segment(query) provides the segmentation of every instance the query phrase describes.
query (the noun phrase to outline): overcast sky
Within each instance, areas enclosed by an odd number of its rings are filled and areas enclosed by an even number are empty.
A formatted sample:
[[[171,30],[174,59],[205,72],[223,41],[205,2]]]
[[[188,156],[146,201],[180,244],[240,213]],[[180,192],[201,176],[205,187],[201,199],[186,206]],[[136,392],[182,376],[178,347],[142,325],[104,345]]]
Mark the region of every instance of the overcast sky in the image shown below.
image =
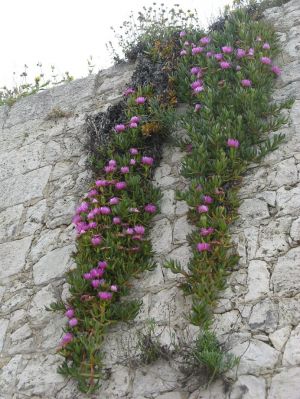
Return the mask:
[[[154,0],[31,0],[0,0],[1,30],[2,34],[1,47],[0,86],[13,86],[13,71],[18,75],[24,71],[23,65],[27,64],[32,75],[38,74],[37,63],[41,61],[45,74],[49,73],[51,65],[55,65],[58,72],[68,71],[77,78],[88,75],[87,58],[92,54],[96,67],[94,72],[111,65],[111,60],[104,44],[114,38],[110,26],[118,27],[129,15],[131,10],[136,12],[141,10],[143,5],[148,6],[152,4]],[[176,3],[180,4],[183,9],[196,8],[204,25],[208,23],[212,17],[218,15],[225,4],[229,4],[233,0],[165,0],[164,4],[171,7]]]

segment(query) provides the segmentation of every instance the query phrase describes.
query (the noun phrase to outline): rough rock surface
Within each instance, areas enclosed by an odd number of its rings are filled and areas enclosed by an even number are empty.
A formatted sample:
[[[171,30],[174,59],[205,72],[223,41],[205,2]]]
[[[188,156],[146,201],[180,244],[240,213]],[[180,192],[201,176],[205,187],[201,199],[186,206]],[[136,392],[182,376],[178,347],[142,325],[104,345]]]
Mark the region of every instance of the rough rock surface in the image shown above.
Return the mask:
[[[185,378],[177,361],[160,359],[148,366],[130,367],[137,355],[137,332],[148,325],[147,320],[152,319],[156,321],[154,333],[164,347],[171,348],[177,336],[191,339],[197,330],[188,324],[186,317],[191,305],[178,288],[179,277],[163,267],[164,261],[171,258],[178,260],[186,267],[191,251],[185,237],[192,229],[186,218],[188,207],[184,202],[175,200],[175,189],[184,189],[186,182],[180,176],[180,164],[183,154],[170,143],[164,146],[162,163],[155,173],[154,182],[162,188],[161,213],[155,218],[151,232],[151,238],[156,254],[156,269],[135,282],[134,296],[141,298],[143,305],[140,314],[132,325],[119,325],[112,330],[106,346],[107,364],[112,373],[98,393],[89,397],[108,399],[126,398],[135,399],[300,399],[300,249],[300,135],[300,0],[293,0],[283,6],[268,10],[264,16],[275,25],[284,49],[278,61],[283,67],[282,76],[278,79],[274,99],[284,99],[292,95],[297,99],[290,113],[291,124],[282,128],[287,140],[279,149],[266,157],[260,165],[252,165],[245,177],[241,191],[240,219],[231,229],[241,257],[239,264],[228,280],[228,288],[222,293],[215,311],[215,329],[220,340],[235,354],[242,357],[238,368],[228,373],[227,378],[234,382],[229,387],[225,381],[218,380],[208,388],[202,387],[199,378]],[[129,80],[131,69],[127,66],[102,72],[97,75],[23,99],[11,108],[0,108],[0,244],[1,267],[0,274],[0,399],[82,399],[88,396],[79,393],[73,382],[64,380],[55,370],[61,359],[54,353],[65,321],[62,317],[44,311],[45,307],[55,300],[66,297],[68,289],[61,275],[72,265],[69,255],[73,248],[74,238],[70,220],[75,204],[88,188],[90,177],[86,167],[84,124],[85,114],[102,111],[111,103],[118,100],[125,83]],[[72,115],[56,120],[46,120],[53,107],[60,107]]]

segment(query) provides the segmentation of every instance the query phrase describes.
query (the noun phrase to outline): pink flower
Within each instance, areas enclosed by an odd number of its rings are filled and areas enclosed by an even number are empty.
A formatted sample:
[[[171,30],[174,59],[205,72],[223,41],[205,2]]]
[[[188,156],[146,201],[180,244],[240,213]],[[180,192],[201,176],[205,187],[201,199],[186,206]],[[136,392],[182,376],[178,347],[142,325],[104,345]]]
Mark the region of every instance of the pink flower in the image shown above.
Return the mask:
[[[91,273],[85,273],[84,272],[83,277],[85,280],[89,280],[93,278],[92,277]]]
[[[145,103],[146,99],[145,97],[137,97],[135,101],[136,103],[140,105]]]
[[[141,164],[148,165],[152,165],[154,160],[153,159],[152,157],[144,156],[143,155],[141,162],[143,163]]]
[[[200,231],[201,236],[207,236],[213,233],[214,232],[214,228],[210,227],[206,228],[201,228]]]
[[[130,148],[129,152],[130,152],[131,155],[137,155],[138,153],[138,149],[134,148]]]
[[[95,183],[97,187],[103,187],[108,185],[110,183],[106,180],[97,180]]]
[[[147,204],[144,208],[144,210],[148,213],[155,213],[157,209],[155,205],[153,204]]]
[[[187,51],[184,49],[183,48],[180,52],[180,56],[184,56],[187,55]]]
[[[227,141],[227,146],[231,148],[238,148],[240,144],[238,140],[237,139],[229,138]]]
[[[273,66],[271,69],[272,72],[278,76],[279,76],[282,72],[281,68],[277,66]]]
[[[71,327],[75,327],[78,323],[78,322],[77,318],[71,318],[69,321],[70,328]]]
[[[66,345],[73,340],[73,334],[71,333],[66,333],[63,337],[61,341],[61,345],[64,345],[62,346]]]
[[[190,71],[192,75],[197,75],[201,70],[201,68],[199,67],[192,67]]]
[[[76,212],[79,213],[83,212],[87,212],[89,208],[89,204],[86,202],[82,202],[78,208],[77,208]]]
[[[111,209],[109,207],[103,206],[104,207],[100,207],[100,213],[103,215],[107,215],[111,213]]]
[[[99,298],[103,300],[108,300],[112,299],[112,293],[106,292],[102,291],[104,292],[99,292],[98,295]]]
[[[91,284],[94,289],[97,289],[100,285],[101,281],[97,279],[93,280],[92,280]]]
[[[111,166],[116,167],[117,165],[117,164],[116,160],[112,159],[110,161],[109,159],[108,165]]]
[[[73,317],[75,313],[74,309],[70,308],[65,312],[65,316],[69,318],[69,319]]]
[[[134,229],[132,228],[127,228],[126,230],[126,234],[130,235],[134,234]]]
[[[200,213],[204,213],[208,212],[208,206],[204,205],[198,205],[197,207],[197,211]]]
[[[119,124],[114,127],[116,128],[114,128],[117,133],[119,133],[125,131],[126,127],[124,124]]]
[[[101,269],[106,269],[108,265],[106,261],[99,261],[98,263],[98,267]]]
[[[123,95],[127,96],[134,93],[136,91],[132,88],[131,87],[127,88],[124,92]]]
[[[212,197],[208,195],[204,195],[203,198],[203,202],[206,204],[211,204],[213,202],[213,198]]]
[[[182,37],[186,36],[186,32],[185,31],[181,31],[179,34],[180,38],[182,38]]]
[[[94,278],[102,277],[102,274],[100,270],[96,268],[94,268],[90,270],[91,277]]]
[[[224,46],[222,47],[222,51],[224,54],[228,54],[232,53],[233,50],[232,47],[228,46]]]
[[[239,59],[245,56],[246,56],[246,51],[244,49],[238,48],[236,54]]]
[[[221,69],[229,69],[231,65],[229,62],[225,61],[221,61],[220,64]]]
[[[135,123],[139,123],[140,121],[140,117],[138,116],[133,116],[132,118],[131,116],[130,122]]]
[[[72,219],[72,223],[76,225],[77,224],[82,221],[81,216],[79,215],[75,215]]]
[[[192,49],[192,55],[195,55],[203,52],[204,48],[202,47],[195,47],[193,48]]]
[[[194,91],[195,94],[201,93],[204,89],[204,87],[203,86],[199,86],[195,88]]]
[[[98,194],[97,190],[95,189],[93,189],[89,191],[87,195],[89,198],[90,198]]]
[[[138,124],[137,126],[137,123],[133,122],[130,122],[129,127],[132,128],[137,128]]]
[[[119,202],[120,201],[118,197],[113,197],[109,200],[109,204],[112,205],[117,205]]]
[[[217,61],[221,61],[223,58],[223,54],[219,53],[218,53],[214,55],[214,57]]]
[[[203,45],[206,45],[210,43],[211,39],[208,37],[203,37],[200,39],[200,43]]]
[[[125,166],[121,167],[120,171],[121,169],[121,173],[125,174],[129,173],[129,167],[128,166]]]
[[[113,217],[113,224],[117,225],[120,224],[121,224],[121,218],[119,217]]]
[[[200,205],[198,206],[197,207],[197,211],[200,213],[204,213],[208,212],[209,209],[208,206],[204,205]]]
[[[270,50],[270,44],[266,42],[266,43],[263,44],[262,48],[265,50]]]
[[[104,167],[104,171],[107,173],[111,173],[115,171],[116,169],[116,167],[115,166],[111,166],[109,165]]]
[[[88,223],[88,228],[91,229],[96,228],[97,227],[97,223],[95,222],[92,222]]]
[[[197,246],[197,250],[200,252],[206,251],[210,251],[211,249],[211,245],[208,243],[198,243]]]
[[[254,52],[255,52],[253,48],[250,48],[248,51],[248,56],[254,56]]]
[[[115,188],[118,190],[122,190],[126,188],[127,187],[127,183],[123,181],[119,182],[118,181],[115,185]]]
[[[261,63],[265,64],[266,65],[271,65],[272,62],[270,58],[268,57],[261,57],[260,59]]]
[[[132,166],[136,164],[136,160],[134,159],[130,159],[130,162],[129,162],[131,166]]]
[[[196,105],[195,103],[194,112],[198,112],[202,107],[202,105],[198,103]]]
[[[241,80],[241,85],[244,87],[251,87],[252,83],[252,81],[248,79],[245,79]]]
[[[102,237],[100,235],[96,235],[91,238],[91,242],[93,246],[97,246],[101,244],[102,240]]]
[[[145,228],[141,225],[136,225],[134,228],[134,230],[137,234],[142,235],[145,233]]]
[[[197,87],[201,87],[203,84],[202,80],[197,80],[193,82],[192,82],[191,87],[194,91]]]
[[[117,292],[118,291],[118,287],[115,285],[111,285],[110,290],[113,292]]]
[[[213,56],[213,52],[212,51],[208,51],[206,54],[207,58],[209,58]]]

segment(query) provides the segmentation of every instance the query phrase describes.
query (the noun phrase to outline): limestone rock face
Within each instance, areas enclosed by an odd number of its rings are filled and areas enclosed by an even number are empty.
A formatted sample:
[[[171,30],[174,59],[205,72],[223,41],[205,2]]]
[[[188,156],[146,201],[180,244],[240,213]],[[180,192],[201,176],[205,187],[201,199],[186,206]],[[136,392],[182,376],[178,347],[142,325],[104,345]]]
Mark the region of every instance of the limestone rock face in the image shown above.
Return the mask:
[[[226,290],[222,291],[216,305],[213,326],[218,337],[228,350],[241,358],[236,368],[228,372],[226,381],[219,379],[206,388],[199,377],[187,378],[180,366],[181,359],[162,359],[134,370],[123,359],[133,358],[137,345],[137,332],[143,329],[150,318],[155,321],[155,333],[162,345],[172,349],[181,338],[192,343],[199,331],[187,319],[192,305],[190,298],[184,296],[179,288],[182,277],[163,267],[166,260],[177,260],[186,272],[193,252],[186,236],[194,230],[188,219],[189,205],[176,199],[176,190],[183,190],[188,183],[180,174],[181,163],[185,154],[170,142],[164,145],[162,162],[155,172],[152,184],[162,189],[161,213],[154,218],[150,233],[157,268],[133,282],[134,296],[141,299],[143,305],[133,325],[116,325],[104,345],[105,361],[111,376],[104,383],[94,398],[118,399],[299,399],[300,381],[300,141],[299,133],[300,121],[300,1],[292,0],[284,5],[267,10],[264,17],[275,25],[283,50],[278,61],[284,71],[276,83],[273,100],[281,100],[293,96],[296,100],[290,112],[290,124],[282,128],[287,141],[264,159],[260,165],[254,165],[245,175],[240,192],[240,217],[232,227],[232,236],[240,256],[239,264],[228,278]],[[74,248],[74,235],[71,218],[75,205],[88,189],[91,179],[87,165],[85,115],[103,111],[121,99],[123,90],[133,71],[133,65],[123,65],[20,100],[10,108],[0,107],[0,337],[0,397],[4,399],[44,398],[51,399],[87,399],[86,395],[78,393],[75,384],[62,378],[56,370],[61,361],[56,351],[65,321],[63,317],[44,310],[54,301],[68,298],[68,288],[63,275],[73,265],[70,256]],[[46,117],[58,106],[70,115],[54,121]],[[186,134],[182,130],[173,133],[174,137]]]

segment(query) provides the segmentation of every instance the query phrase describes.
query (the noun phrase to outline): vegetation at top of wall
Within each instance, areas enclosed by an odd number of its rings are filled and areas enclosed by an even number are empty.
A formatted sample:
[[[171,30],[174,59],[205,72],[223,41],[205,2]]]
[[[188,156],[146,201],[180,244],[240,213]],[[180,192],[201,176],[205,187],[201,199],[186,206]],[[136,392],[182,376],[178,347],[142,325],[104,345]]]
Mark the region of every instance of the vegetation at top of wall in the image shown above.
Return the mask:
[[[90,119],[90,129],[98,144],[105,141],[105,147],[94,151],[93,164],[98,177],[77,210],[73,220],[77,233],[76,268],[66,274],[71,294],[67,302],[52,304],[51,309],[65,312],[68,322],[58,351],[65,359],[59,370],[63,375],[75,378],[81,391],[91,393],[97,389],[103,376],[103,344],[111,326],[117,322],[133,319],[139,311],[140,301],[129,301],[127,296],[132,286],[132,278],[138,278],[141,272],[153,269],[152,252],[147,235],[152,215],[158,211],[159,191],[151,186],[152,168],[159,160],[156,151],[168,134],[174,122],[173,108],[178,99],[190,105],[181,122],[187,131],[189,139],[181,144],[188,154],[183,164],[183,174],[191,180],[190,188],[184,193],[178,193],[178,198],[185,199],[190,207],[189,218],[199,229],[189,237],[194,255],[190,262],[188,272],[181,269],[179,263],[171,262],[165,265],[186,278],[182,286],[185,294],[193,296],[192,322],[203,329],[191,353],[195,363],[206,367],[212,379],[237,363],[237,359],[224,354],[208,327],[211,321],[212,310],[220,291],[226,286],[226,276],[238,261],[229,237],[229,226],[236,217],[238,204],[237,191],[248,163],[277,148],[283,139],[282,135],[267,138],[267,133],[281,127],[287,120],[280,116],[281,109],[291,104],[269,104],[273,80],[281,71],[272,61],[279,50],[276,35],[267,24],[255,20],[239,9],[234,11],[225,23],[224,28],[206,35],[196,28],[186,29],[176,33],[177,26],[168,26],[165,37],[154,22],[152,43],[150,29],[141,34],[141,71],[136,71],[135,82],[141,82],[148,67],[151,78],[151,65],[160,65],[163,73],[158,75],[166,86],[153,82],[145,86],[138,84],[125,90],[125,101],[119,107],[110,110],[113,122],[103,113],[97,120]],[[146,358],[156,358],[160,348],[152,345]],[[131,46],[125,40],[124,48],[131,58],[132,49],[140,44],[138,40]],[[151,50],[145,38],[151,42]]]
[[[55,66],[51,66],[51,73],[52,73],[50,77],[46,77],[42,69],[42,63],[37,64],[41,72],[36,76],[32,82],[27,81],[28,75],[28,67],[25,63],[24,67],[24,71],[20,74],[21,82],[16,83],[14,87],[10,88],[5,86],[0,89],[0,105],[6,105],[11,106],[19,99],[31,95],[58,85],[72,81],[75,78],[68,73],[70,72],[66,72],[60,76],[58,76],[55,70]]]

